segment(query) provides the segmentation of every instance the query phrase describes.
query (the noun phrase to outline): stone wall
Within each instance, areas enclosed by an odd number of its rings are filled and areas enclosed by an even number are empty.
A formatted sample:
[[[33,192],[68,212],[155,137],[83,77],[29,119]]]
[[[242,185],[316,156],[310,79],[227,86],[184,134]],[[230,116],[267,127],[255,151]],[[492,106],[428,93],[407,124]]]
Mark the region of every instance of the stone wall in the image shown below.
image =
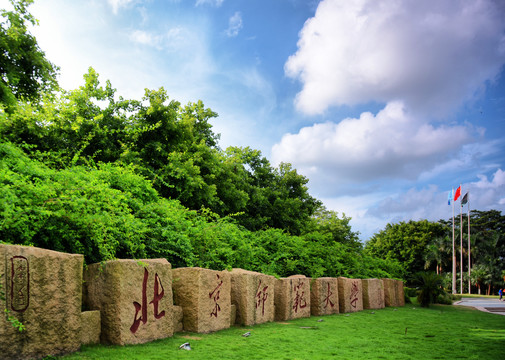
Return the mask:
[[[0,316],[0,354],[2,359],[20,359],[39,358],[49,355],[61,354],[75,351],[79,349],[81,344],[81,304],[82,294],[81,290],[82,278],[83,256],[62,253],[38,248],[0,244],[0,283],[5,300],[1,302],[1,311],[7,309],[11,315],[20,321],[25,325],[25,331],[19,332],[6,319],[4,315]]]
[[[230,327],[231,305],[231,276],[229,271],[218,271],[195,267],[173,269],[173,287],[175,304],[183,307],[183,318],[184,330],[193,332],[206,333],[223,329]]]
[[[295,275],[290,277],[278,279],[275,285],[275,320],[282,321],[305,317],[310,317],[311,308],[310,287],[310,279],[302,275]]]
[[[233,269],[231,272],[231,298],[232,304],[236,305],[236,323],[247,326],[267,322],[274,320],[275,312],[274,302],[275,286],[276,281],[275,277],[256,272],[248,271],[241,269]]]
[[[316,316],[334,314],[339,312],[338,283],[338,278],[323,277],[323,278],[312,279],[310,288],[311,294],[311,315]]]
[[[158,339],[173,336],[173,319],[172,276],[170,263],[164,259],[153,259],[149,260],[116,260],[88,266],[85,272],[85,287],[87,306],[92,310],[101,310],[101,343],[120,345],[142,343]]]
[[[340,313],[346,313],[355,312],[363,310],[363,306],[362,285],[361,279],[350,279],[343,277],[339,277],[338,280],[339,309]]]
[[[363,309],[380,309],[385,307],[384,296],[384,287],[383,282],[379,279],[362,279],[363,301]]]
[[[302,275],[279,279],[264,274],[238,269],[230,271],[217,271],[200,268],[185,268],[173,269],[165,259],[141,260],[118,260],[89,265],[83,273],[83,257],[36,248],[0,244],[0,282],[2,293],[1,310],[7,309],[10,315],[24,324],[26,330],[20,333],[4,316],[0,316],[0,354],[2,359],[34,359],[77,351],[81,344],[107,343],[118,344],[135,344],[172,336],[175,331],[190,331],[204,333],[225,329],[237,323],[248,326],[273,320],[284,321],[298,318],[371,309],[404,305],[403,281],[388,279],[367,279],[327,278],[309,279]],[[81,312],[81,302],[91,311]]]

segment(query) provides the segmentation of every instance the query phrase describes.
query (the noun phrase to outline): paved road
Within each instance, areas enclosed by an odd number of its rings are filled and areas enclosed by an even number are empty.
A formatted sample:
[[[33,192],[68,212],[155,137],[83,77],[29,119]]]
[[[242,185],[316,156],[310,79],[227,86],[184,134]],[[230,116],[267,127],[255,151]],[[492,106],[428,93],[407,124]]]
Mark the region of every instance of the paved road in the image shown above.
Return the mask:
[[[463,298],[459,301],[453,304],[455,305],[468,306],[473,307],[477,309],[482,311],[489,312],[501,315],[505,315],[505,301],[499,301],[498,299],[480,298]]]

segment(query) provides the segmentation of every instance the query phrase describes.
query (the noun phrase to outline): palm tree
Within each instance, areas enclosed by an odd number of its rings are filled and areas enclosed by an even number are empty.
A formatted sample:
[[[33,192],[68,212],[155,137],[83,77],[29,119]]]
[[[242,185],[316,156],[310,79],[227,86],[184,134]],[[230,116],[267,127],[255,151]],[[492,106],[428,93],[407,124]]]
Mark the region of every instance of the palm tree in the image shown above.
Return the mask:
[[[449,238],[448,236],[441,236],[435,238],[431,243],[427,245],[426,250],[424,256],[425,263],[424,268],[428,269],[434,261],[436,265],[436,274],[442,274],[443,266],[447,259],[451,256],[450,252],[451,248]]]
[[[476,285],[478,289],[478,293],[480,296],[481,292],[481,285],[482,285],[488,281],[488,271],[485,267],[484,265],[480,264],[473,266],[471,273],[471,281],[472,285]]]
[[[432,272],[421,272],[416,274],[416,281],[419,285],[419,291],[417,299],[420,305],[424,307],[429,307],[430,304],[434,303],[438,296],[445,292],[442,286],[443,284],[443,280],[441,276]]]

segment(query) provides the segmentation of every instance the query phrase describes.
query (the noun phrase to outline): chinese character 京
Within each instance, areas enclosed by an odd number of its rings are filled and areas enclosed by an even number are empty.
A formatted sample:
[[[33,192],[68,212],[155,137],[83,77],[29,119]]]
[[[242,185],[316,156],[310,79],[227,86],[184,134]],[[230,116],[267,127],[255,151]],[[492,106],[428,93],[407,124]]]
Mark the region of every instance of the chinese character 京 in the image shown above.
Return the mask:
[[[213,316],[218,317],[218,313],[221,309],[217,301],[219,300],[220,292],[220,287],[221,287],[223,283],[222,279],[219,283],[220,276],[219,278],[219,274],[216,274],[218,282],[217,285],[213,291],[209,293],[209,298],[214,300],[214,308],[210,314],[211,318]]]

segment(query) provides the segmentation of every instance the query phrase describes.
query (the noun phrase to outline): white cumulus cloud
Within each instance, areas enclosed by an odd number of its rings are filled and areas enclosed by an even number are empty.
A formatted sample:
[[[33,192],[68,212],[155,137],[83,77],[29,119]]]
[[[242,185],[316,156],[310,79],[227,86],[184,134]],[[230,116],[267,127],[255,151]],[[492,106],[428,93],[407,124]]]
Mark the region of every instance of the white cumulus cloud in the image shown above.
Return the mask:
[[[470,1],[464,0],[409,0],[401,1],[379,0],[323,0],[319,5],[314,17],[307,20],[300,34],[297,52],[289,57],[285,65],[285,73],[290,77],[300,80],[303,86],[295,101],[297,108],[307,114],[322,114],[327,108],[344,104],[362,104],[370,101],[387,102],[402,99],[410,109],[438,115],[443,115],[472,96],[479,87],[496,76],[505,61],[505,3],[489,0]]]
[[[447,159],[449,155],[460,150],[462,146],[472,140],[473,132],[471,128],[463,126],[451,126],[441,125],[437,127],[423,122],[408,112],[402,102],[392,102],[375,115],[369,112],[362,113],[359,118],[347,118],[338,123],[330,122],[304,127],[296,134],[285,134],[280,142],[273,147],[272,152],[274,163],[282,161],[292,163],[296,167],[306,171],[308,175],[318,173],[345,181],[358,181],[365,182],[371,179],[396,177],[413,179]]]

